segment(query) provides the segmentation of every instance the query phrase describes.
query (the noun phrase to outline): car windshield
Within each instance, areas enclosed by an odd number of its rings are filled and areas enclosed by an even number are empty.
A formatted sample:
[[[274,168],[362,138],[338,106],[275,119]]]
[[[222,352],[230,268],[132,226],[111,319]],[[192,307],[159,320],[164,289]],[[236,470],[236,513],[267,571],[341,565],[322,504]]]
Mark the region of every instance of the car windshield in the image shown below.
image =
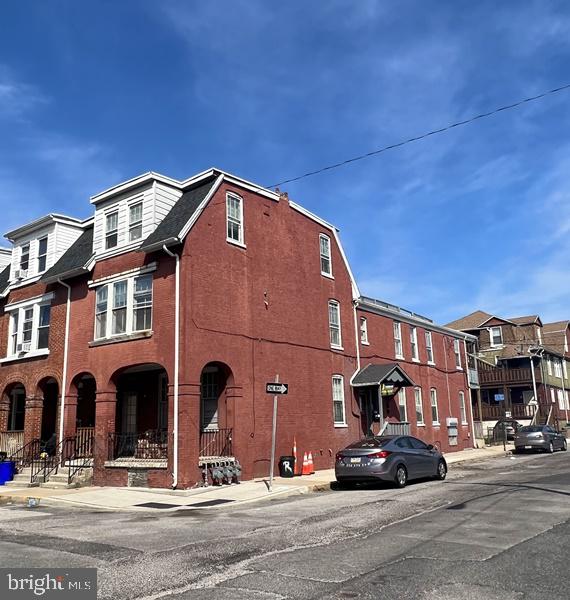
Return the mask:
[[[369,448],[376,448],[384,446],[392,440],[392,438],[382,437],[374,437],[372,438],[366,438],[352,444],[347,447],[348,449]]]
[[[530,432],[541,432],[542,430],[542,426],[525,426],[521,428],[520,427],[519,432],[523,433]]]

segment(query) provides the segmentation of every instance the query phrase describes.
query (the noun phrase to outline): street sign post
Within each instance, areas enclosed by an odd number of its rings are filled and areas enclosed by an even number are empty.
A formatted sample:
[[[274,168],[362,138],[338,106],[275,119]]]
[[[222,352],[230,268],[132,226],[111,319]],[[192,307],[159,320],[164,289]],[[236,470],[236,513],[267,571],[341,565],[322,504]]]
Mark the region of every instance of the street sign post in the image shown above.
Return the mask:
[[[276,442],[276,425],[277,415],[278,395],[286,395],[288,392],[288,384],[283,383],[279,383],[279,376],[278,373],[275,377],[275,382],[266,383],[266,393],[273,394],[273,411],[272,434],[270,465],[269,487],[269,491],[272,492],[272,487],[274,471],[275,450]]]

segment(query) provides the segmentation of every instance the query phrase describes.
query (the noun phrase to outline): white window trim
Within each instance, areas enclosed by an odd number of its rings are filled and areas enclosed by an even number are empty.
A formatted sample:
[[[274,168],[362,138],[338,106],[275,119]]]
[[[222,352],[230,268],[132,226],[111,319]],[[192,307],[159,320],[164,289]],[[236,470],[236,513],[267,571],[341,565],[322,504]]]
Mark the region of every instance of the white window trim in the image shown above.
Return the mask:
[[[363,345],[369,345],[368,332],[367,323],[367,319],[364,317],[360,317],[360,343]]]
[[[127,270],[105,277],[88,281],[88,286],[90,289],[99,287],[104,284],[110,283],[117,281],[150,273],[156,271],[158,266],[158,262],[152,262],[145,266]]]
[[[104,225],[103,248],[104,252],[116,249],[120,246],[119,239],[119,222],[120,206],[114,206],[108,210],[104,212]],[[109,231],[107,227],[107,222],[108,218],[116,213],[117,221],[116,229]],[[115,245],[107,247],[107,238],[110,233],[111,235],[115,234],[117,236],[117,240]]]
[[[427,330],[425,332],[426,344],[426,348],[427,364],[430,365],[435,365],[435,355],[433,345],[433,339],[432,332]],[[429,353],[428,348],[431,350],[431,354],[432,358],[430,361],[429,357]],[[428,346],[427,341],[429,337],[430,342]]]
[[[234,192],[226,192],[226,220],[225,224],[226,232],[226,241],[234,245],[244,248],[246,248],[245,240],[244,223],[244,219],[243,198]],[[237,240],[229,237],[227,233],[228,225],[230,219],[228,207],[228,200],[230,197],[239,201],[239,210],[240,214],[239,219],[239,239]],[[232,222],[236,219],[232,218]]]
[[[458,339],[454,339],[453,342],[453,347],[454,357],[456,368],[456,370],[461,371],[463,370],[462,360],[461,353],[461,347],[460,340]]]
[[[409,422],[408,415],[407,403],[406,388],[402,387],[398,392],[398,406],[399,416],[401,420],[401,409],[402,405],[404,408],[404,416],[405,416],[404,420],[399,422]],[[403,403],[401,402],[403,398]]]
[[[439,408],[437,398],[437,390],[434,388],[430,388],[430,411],[432,419],[432,425],[435,426],[440,426],[439,415]],[[435,406],[436,410],[437,420],[433,421],[433,408],[434,406],[432,400],[432,395],[435,400]]]
[[[394,342],[395,358],[400,359],[404,359],[402,335],[401,322],[397,321],[393,321],[394,338]],[[396,348],[396,343],[397,339],[400,343],[401,353],[397,353]],[[396,335],[396,326],[398,330],[398,338]]]
[[[328,311],[329,329],[329,337],[330,347],[334,349],[343,350],[342,341],[342,333],[341,314],[340,303],[337,301],[332,299],[328,301],[327,307]],[[330,311],[331,305],[336,306],[337,310],[338,320],[338,334],[339,342],[338,344],[334,344],[331,339],[331,328]]]
[[[461,418],[461,424],[464,425],[468,424],[467,417],[467,407],[465,401],[465,392],[463,391],[459,391],[460,416],[463,417],[463,415],[465,415],[465,419]],[[463,410],[461,410],[462,408],[463,406]]]
[[[332,263],[332,249],[331,240],[329,236],[325,234],[321,233],[319,236],[319,253],[320,269],[321,275],[334,280],[333,272]],[[326,239],[328,242],[328,257],[325,256],[325,258],[328,258],[330,270],[330,274],[322,270],[322,259],[324,255],[321,252],[321,239]]]
[[[36,304],[44,304],[50,302],[55,296],[55,292],[50,292],[50,293],[20,301],[8,304],[4,308],[5,312],[8,312]]]
[[[46,272],[48,268],[49,246],[49,234],[45,235],[37,239],[37,246],[38,250],[36,258],[37,269],[36,270],[36,274],[40,275]],[[45,254],[40,254],[40,242],[45,239],[46,241],[46,249]],[[40,271],[40,261],[43,256],[45,259],[45,268]]]
[[[417,332],[417,327],[412,325],[410,327],[410,332],[411,354],[411,358],[412,362],[420,362],[419,353],[418,339]],[[415,357],[414,354],[414,346],[415,348]]]
[[[5,359],[10,360],[21,360],[49,354],[49,348],[37,348],[39,335],[39,321],[41,308],[44,306],[50,306],[54,293],[43,296],[34,300],[32,299],[16,303],[5,309],[9,314],[8,339],[6,349]],[[30,350],[24,354],[14,351],[13,353],[14,317],[14,313],[18,312],[18,329],[16,333],[16,338],[15,347],[23,343],[24,311],[32,309],[32,325],[31,329]],[[50,328],[51,326],[51,315],[50,317]]]
[[[414,410],[416,422],[416,426],[425,426],[425,416],[424,411],[423,398],[422,389],[419,387],[414,387]],[[420,392],[419,393],[420,406],[421,408],[422,421],[420,422],[417,421],[417,408],[416,395],[416,391]]]
[[[503,336],[502,327],[500,326],[492,326],[494,327],[489,327],[490,345],[491,347],[495,348],[502,347],[504,343]],[[500,333],[500,337],[501,339],[500,343],[496,344],[493,341],[493,331],[494,329],[498,329]]]
[[[143,237],[144,208],[144,196],[131,200],[127,204],[127,229],[128,229],[126,238],[128,243],[132,243],[140,241]],[[131,209],[135,206],[141,204],[141,216],[140,221],[131,222]],[[141,236],[133,240],[130,239],[131,233],[131,229],[140,225],[141,229]]]
[[[96,286],[96,291],[94,297],[94,308],[93,341],[97,342],[105,340],[110,340],[144,332],[148,332],[152,331],[154,303],[154,277],[152,281],[151,291],[152,295],[151,312],[151,328],[142,330],[133,330],[134,303],[134,282],[137,277],[148,275],[150,273],[140,273],[128,278],[118,278]],[[113,313],[114,285],[122,281],[126,281],[127,285],[126,298],[126,314],[125,331],[118,333],[112,333],[113,321]],[[97,313],[96,309],[97,295],[97,290],[104,286],[107,286],[106,328],[106,335],[97,338]]]
[[[340,428],[347,427],[346,414],[345,390],[344,387],[344,377],[339,374],[333,374],[331,380],[332,393],[333,407],[333,422],[335,428]],[[335,421],[334,408],[335,402],[339,402],[339,400],[335,400],[334,395],[334,379],[340,380],[340,387],[342,394],[343,421]]]

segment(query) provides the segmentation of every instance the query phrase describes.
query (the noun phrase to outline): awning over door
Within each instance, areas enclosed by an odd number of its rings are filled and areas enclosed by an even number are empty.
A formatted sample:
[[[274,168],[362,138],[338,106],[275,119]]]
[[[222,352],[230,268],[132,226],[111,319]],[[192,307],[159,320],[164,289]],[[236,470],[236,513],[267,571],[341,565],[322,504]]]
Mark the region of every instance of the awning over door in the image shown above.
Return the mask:
[[[405,372],[398,364],[368,364],[359,371],[352,381],[352,386],[357,387],[386,384],[384,385],[392,385],[400,387],[411,387],[415,385],[414,383]]]

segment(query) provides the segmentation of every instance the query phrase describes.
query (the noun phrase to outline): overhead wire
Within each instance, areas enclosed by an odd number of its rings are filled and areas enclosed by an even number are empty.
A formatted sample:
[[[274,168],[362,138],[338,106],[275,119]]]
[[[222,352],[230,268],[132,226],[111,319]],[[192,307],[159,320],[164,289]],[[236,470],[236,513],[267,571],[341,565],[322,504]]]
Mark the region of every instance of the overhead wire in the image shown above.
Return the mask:
[[[279,182],[265,187],[270,188],[274,188],[328,171],[380,154],[435,135],[443,133],[452,129],[472,123],[478,120],[490,117],[504,111],[510,110],[521,106],[527,103],[533,102],[554,94],[570,89],[570,83],[569,83],[520,100],[468,118],[422,134],[383,147],[318,169],[298,176],[283,180]]]

